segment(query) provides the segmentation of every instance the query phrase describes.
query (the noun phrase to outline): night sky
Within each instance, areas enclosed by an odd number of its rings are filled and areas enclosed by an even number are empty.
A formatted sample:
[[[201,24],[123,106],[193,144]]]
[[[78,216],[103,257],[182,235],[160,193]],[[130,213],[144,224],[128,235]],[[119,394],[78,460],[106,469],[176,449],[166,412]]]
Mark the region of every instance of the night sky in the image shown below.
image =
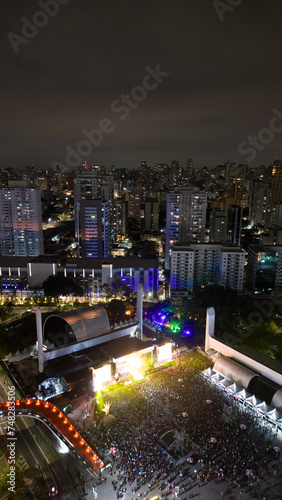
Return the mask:
[[[48,166],[54,162],[73,166],[81,158],[94,165],[107,165],[114,164],[118,167],[137,168],[143,159],[151,163],[168,163],[177,159],[183,167],[187,158],[193,158],[195,167],[213,167],[230,159],[244,164],[251,156],[250,165],[270,164],[276,157],[282,157],[282,113],[282,66],[281,62],[282,36],[282,0],[276,0],[175,0],[59,0],[44,0],[36,2],[31,0],[2,0],[0,8],[2,70],[0,79],[1,111],[1,167],[20,167],[33,164],[39,167]],[[257,136],[262,129],[268,143],[260,144],[254,155],[247,152],[248,136]],[[36,23],[46,24],[35,33],[29,30],[24,36],[24,17],[31,21],[35,15]],[[144,77],[159,66],[161,73],[170,75],[158,77],[159,82],[152,76],[145,79],[151,89],[144,90]],[[70,165],[66,150],[68,146],[75,151],[79,148],[83,150]],[[91,146],[82,131],[99,130]],[[43,16],[39,14],[44,4],[59,12]],[[274,107],[281,115],[275,122],[275,132],[271,131]],[[131,95],[129,104],[119,103],[127,94]],[[244,140],[243,153],[237,150]],[[107,132],[102,134],[103,126]]]

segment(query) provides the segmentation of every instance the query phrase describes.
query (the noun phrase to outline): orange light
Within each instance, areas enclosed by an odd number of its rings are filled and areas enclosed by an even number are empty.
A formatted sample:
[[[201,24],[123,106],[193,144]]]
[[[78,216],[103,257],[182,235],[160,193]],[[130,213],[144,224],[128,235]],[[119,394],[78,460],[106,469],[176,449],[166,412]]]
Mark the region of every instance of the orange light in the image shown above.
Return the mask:
[[[45,408],[49,408],[50,405],[49,402],[45,402],[44,406]]]
[[[20,406],[20,400],[16,400],[16,405],[19,406]]]
[[[70,425],[68,429],[70,430],[68,431],[72,431],[74,429],[73,425]]]
[[[42,403],[41,402],[40,400],[36,400],[35,405],[38,406]]]
[[[102,463],[104,462],[100,462],[99,464],[99,468],[102,468],[104,464]]]
[[[90,453],[91,449],[88,445],[85,451],[87,452],[85,453]]]
[[[74,435],[75,438],[78,438],[79,437],[79,433],[76,431]]]
[[[63,417],[63,413],[61,411],[58,415],[59,418],[62,418]]]
[[[6,407],[9,407],[10,403],[10,401],[7,401],[5,404]]]
[[[68,424],[68,420],[66,417],[63,421],[64,424]]]
[[[85,443],[86,442],[82,439],[81,438],[80,444],[82,447]]]
[[[27,405],[30,405],[31,403],[31,399],[27,399],[26,402]]]
[[[54,412],[54,414],[57,410],[58,409],[54,406],[53,405],[52,412]]]

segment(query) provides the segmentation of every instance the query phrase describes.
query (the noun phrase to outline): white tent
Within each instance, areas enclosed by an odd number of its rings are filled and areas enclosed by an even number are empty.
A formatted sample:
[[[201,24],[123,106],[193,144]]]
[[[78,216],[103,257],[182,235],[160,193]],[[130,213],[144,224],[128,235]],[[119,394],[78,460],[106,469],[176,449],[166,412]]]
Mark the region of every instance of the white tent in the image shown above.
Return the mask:
[[[256,407],[257,411],[264,414],[268,413],[271,409],[271,407],[266,404],[264,400],[262,403],[256,405]]]
[[[213,369],[209,367],[209,368],[203,371],[202,374],[204,376],[209,378],[214,375],[216,374],[216,372],[212,370]]]
[[[217,372],[215,374],[210,377],[212,381],[217,382],[222,381],[220,380],[224,380],[225,377],[221,375]]]
[[[259,401],[261,400],[257,400],[257,398],[253,395],[251,396],[247,398],[246,397],[245,403],[250,406],[255,407],[263,402]]]
[[[250,397],[250,394],[244,389],[243,389],[237,393],[236,396],[237,397],[240,399],[245,401],[246,399]]]
[[[242,391],[244,390],[246,393],[245,389],[244,389],[240,386],[239,386],[235,383],[232,384],[227,387],[227,390],[232,393],[237,395],[238,394]]]
[[[267,412],[267,417],[271,420],[276,422],[280,420],[282,421],[282,415],[276,410],[278,409],[274,409],[272,410]]]
[[[209,377],[215,374],[215,373],[210,366],[206,371],[205,369],[205,372]]]
[[[225,389],[229,388],[227,387],[231,385],[232,385],[232,381],[229,379],[225,377],[223,380],[219,381],[219,385]]]
[[[280,430],[282,430],[282,414],[278,414],[280,415],[276,422],[276,423]]]

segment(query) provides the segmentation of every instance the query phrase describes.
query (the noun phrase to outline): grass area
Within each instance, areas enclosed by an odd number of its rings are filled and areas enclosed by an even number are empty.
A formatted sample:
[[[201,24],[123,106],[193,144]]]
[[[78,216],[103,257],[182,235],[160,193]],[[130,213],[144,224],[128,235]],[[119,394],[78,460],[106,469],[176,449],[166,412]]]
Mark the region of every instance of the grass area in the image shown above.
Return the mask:
[[[213,362],[197,351],[191,351],[193,352],[187,354],[179,359],[179,361],[184,362],[184,363],[189,365],[189,367],[200,372],[208,368],[213,366]]]

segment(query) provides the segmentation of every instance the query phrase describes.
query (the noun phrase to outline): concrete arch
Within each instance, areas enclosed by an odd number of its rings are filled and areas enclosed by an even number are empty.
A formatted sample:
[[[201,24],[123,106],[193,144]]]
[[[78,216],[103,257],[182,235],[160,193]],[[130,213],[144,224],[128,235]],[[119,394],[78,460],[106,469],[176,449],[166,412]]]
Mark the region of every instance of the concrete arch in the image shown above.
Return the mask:
[[[81,342],[95,338],[110,332],[110,324],[108,314],[104,306],[98,305],[77,309],[61,314],[51,315],[45,320],[43,328],[43,342],[49,341],[57,347],[66,344],[77,342]]]

